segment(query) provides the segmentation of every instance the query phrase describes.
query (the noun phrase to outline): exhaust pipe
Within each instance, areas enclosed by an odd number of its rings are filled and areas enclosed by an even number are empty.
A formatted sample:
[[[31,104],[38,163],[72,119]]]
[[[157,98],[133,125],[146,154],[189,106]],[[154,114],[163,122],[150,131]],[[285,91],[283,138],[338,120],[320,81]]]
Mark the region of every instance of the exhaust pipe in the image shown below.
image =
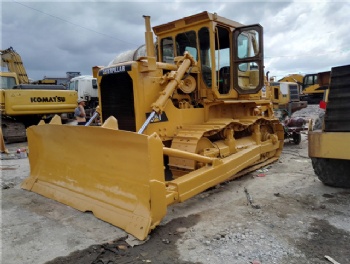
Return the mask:
[[[145,34],[145,41],[146,45],[147,57],[155,57],[154,49],[155,50],[153,39],[153,32],[151,31],[150,16],[146,16],[144,15],[146,31]]]

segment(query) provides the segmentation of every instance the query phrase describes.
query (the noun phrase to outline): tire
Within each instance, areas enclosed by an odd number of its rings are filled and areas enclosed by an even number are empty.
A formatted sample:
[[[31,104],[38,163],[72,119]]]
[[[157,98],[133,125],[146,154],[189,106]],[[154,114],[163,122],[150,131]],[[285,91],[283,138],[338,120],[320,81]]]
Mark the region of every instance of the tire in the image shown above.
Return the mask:
[[[316,174],[320,180],[322,182],[327,185],[334,187],[345,188],[350,188],[350,160],[333,159],[321,158],[311,158],[313,167]]]
[[[301,134],[299,133],[293,133],[293,140],[294,144],[299,145],[301,141]]]

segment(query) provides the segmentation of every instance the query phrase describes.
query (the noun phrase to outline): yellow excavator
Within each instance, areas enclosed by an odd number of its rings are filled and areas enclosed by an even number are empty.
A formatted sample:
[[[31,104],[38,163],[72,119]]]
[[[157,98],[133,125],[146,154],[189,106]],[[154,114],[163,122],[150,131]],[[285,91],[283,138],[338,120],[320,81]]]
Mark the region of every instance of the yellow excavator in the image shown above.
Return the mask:
[[[1,140],[7,143],[16,142],[21,142],[26,140],[26,127],[38,123],[40,120],[49,119],[55,114],[72,113],[77,105],[77,92],[68,90],[62,85],[54,85],[50,83],[40,84],[34,84],[30,83],[20,55],[11,47],[5,50],[0,50],[1,60],[2,67],[7,67],[8,71],[0,71],[0,101],[1,123],[1,128],[3,136]],[[1,149],[2,153],[5,150]]]
[[[306,101],[310,104],[319,104],[323,97],[324,91],[324,87],[320,86],[319,81],[320,75],[330,75],[330,72],[322,72],[318,73],[306,74],[303,79],[303,81],[301,93],[301,98]]]
[[[304,75],[300,74],[291,74],[284,77],[277,82],[293,82],[297,83],[301,101],[305,101],[309,104],[318,104],[322,100],[324,91],[328,87],[329,83],[329,79],[330,71],[325,72],[321,72],[308,74]]]
[[[246,26],[213,13],[203,12],[151,28],[150,17],[145,16],[145,54],[138,49],[133,60],[120,61],[94,70],[97,74],[100,114],[103,126],[71,126],[62,124],[58,116],[49,123],[27,128],[30,168],[30,176],[22,182],[21,187],[58,201],[82,211],[91,211],[97,217],[121,228],[141,240],[146,239],[151,230],[160,224],[169,206],[186,200],[222,182],[230,180],[278,160],[284,144],[284,132],[279,120],[275,118],[271,101],[263,98],[261,92],[264,82],[263,45],[263,28],[258,24]],[[158,38],[154,46],[153,32]]]

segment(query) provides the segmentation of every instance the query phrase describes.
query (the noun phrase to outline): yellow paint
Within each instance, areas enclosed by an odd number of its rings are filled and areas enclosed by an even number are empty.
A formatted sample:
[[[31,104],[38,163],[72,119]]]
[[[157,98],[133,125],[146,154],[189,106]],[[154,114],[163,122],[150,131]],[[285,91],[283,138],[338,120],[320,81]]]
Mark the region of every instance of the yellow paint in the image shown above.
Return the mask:
[[[283,127],[274,116],[271,101],[260,97],[259,85],[263,83],[262,67],[258,71],[254,68],[235,69],[240,74],[233,74],[235,70],[231,70],[230,92],[220,94],[216,79],[217,73],[214,66],[209,74],[212,78],[211,88],[202,79],[203,70],[197,60],[189,53],[175,54],[174,63],[156,62],[152,54],[152,48],[147,47],[148,55],[137,60],[106,67],[94,67],[99,87],[100,113],[103,123],[102,127],[93,127],[60,125],[57,120],[50,124],[30,127],[27,131],[30,153],[29,158],[31,170],[30,176],[22,183],[22,188],[30,190],[83,211],[92,211],[95,216],[121,228],[142,240],[161,222],[169,205],[183,201],[221,182],[237,177],[252,168],[256,169],[277,160],[282,150],[284,138]],[[159,38],[175,37],[187,30],[199,31],[206,26],[208,30],[211,56],[206,59],[215,64],[215,25],[219,24],[228,28],[228,43],[232,43],[233,32],[239,31],[241,24],[203,11],[199,14],[153,28]],[[257,25],[243,32],[252,42],[251,30],[262,31]],[[191,89],[181,89],[189,73],[191,77]],[[255,57],[257,66],[262,66],[261,50]],[[146,39],[151,37],[146,17]],[[122,127],[132,127],[133,131],[127,131]],[[245,56],[239,63],[246,63]],[[235,62],[230,61],[233,68]],[[151,44],[149,39],[144,42]]]

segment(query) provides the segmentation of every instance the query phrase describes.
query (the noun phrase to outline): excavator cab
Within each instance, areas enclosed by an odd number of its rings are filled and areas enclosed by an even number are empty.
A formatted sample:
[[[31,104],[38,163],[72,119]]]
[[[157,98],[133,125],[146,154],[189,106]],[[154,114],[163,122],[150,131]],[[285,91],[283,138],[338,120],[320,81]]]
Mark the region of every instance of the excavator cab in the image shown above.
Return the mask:
[[[133,52],[133,60],[124,60],[119,57],[118,62],[104,67],[94,67],[93,71],[97,77],[100,114],[103,122],[101,127],[82,127],[63,125],[56,118],[53,123],[29,127],[27,131],[30,156],[31,175],[22,183],[22,188],[30,190],[83,211],[91,211],[99,218],[123,229],[142,240],[159,224],[165,215],[168,206],[184,201],[205,190],[220,183],[243,175],[277,160],[282,150],[284,132],[279,120],[274,117],[271,101],[261,97],[260,90],[264,83],[262,27],[258,25],[246,26],[211,13],[204,12],[157,26],[151,31],[150,18],[145,16],[146,56]],[[153,39],[153,32],[157,35],[156,50]]]

